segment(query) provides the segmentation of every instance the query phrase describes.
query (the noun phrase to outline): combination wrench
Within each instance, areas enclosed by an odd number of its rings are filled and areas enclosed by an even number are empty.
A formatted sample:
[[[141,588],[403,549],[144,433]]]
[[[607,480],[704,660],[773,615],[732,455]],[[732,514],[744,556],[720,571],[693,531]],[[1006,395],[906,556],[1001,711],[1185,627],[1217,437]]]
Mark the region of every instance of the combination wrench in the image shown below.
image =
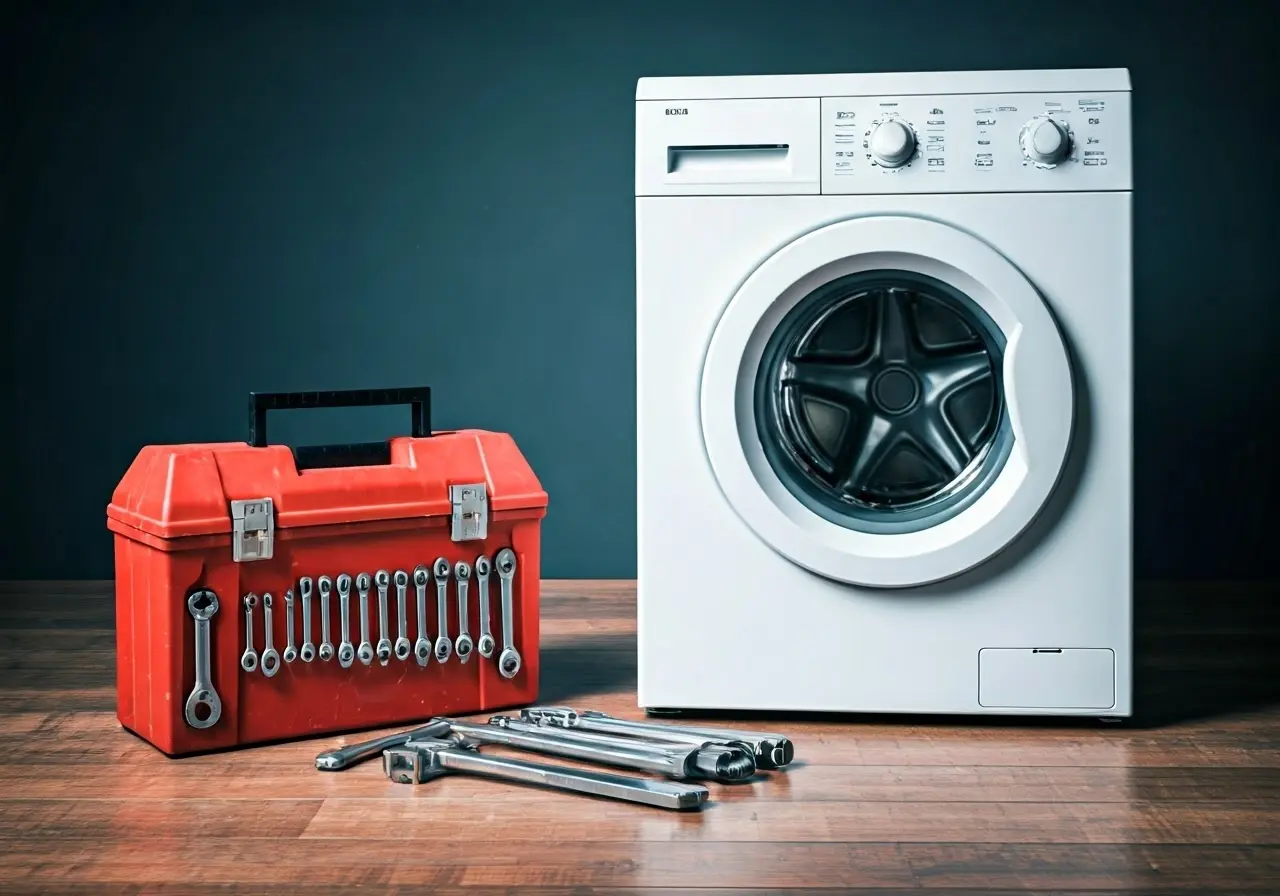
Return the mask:
[[[390,574],[385,570],[380,570],[375,574],[374,581],[378,594],[379,639],[376,646],[376,655],[380,665],[385,666],[389,663],[392,653],[392,643],[388,636],[388,590],[390,582]]]
[[[416,593],[416,605],[418,637],[414,646],[414,652],[418,665],[423,666],[427,665],[432,654],[432,644],[427,631],[427,588],[429,583],[430,571],[426,566],[420,565],[415,568],[413,576]]]
[[[473,642],[469,632],[468,609],[468,596],[469,584],[472,570],[470,565],[464,561],[459,561],[455,564],[454,573],[456,580],[456,585],[459,626],[459,633],[454,645],[455,652],[459,661],[464,664],[469,661],[473,648]]]
[[[318,581],[317,586],[320,602],[321,628],[321,642],[318,653],[320,660],[327,662],[334,657],[334,647],[331,641],[330,630],[330,598],[332,587],[332,580],[327,576],[321,576]]]
[[[433,567],[437,590],[438,633],[435,645],[435,656],[438,663],[446,663],[452,654],[452,643],[448,635],[448,627],[447,586],[450,573],[450,565],[446,558],[441,557],[436,560]]]
[[[490,562],[486,556],[482,555],[475,559],[474,568],[478,592],[480,633],[477,643],[477,650],[481,656],[487,659],[493,655],[496,645],[491,631],[490,616],[489,588]]]
[[[394,582],[397,594],[398,635],[394,647],[394,652],[396,659],[403,662],[408,659],[412,649],[412,645],[407,636],[408,630],[407,607],[407,590],[409,579],[408,574],[402,570],[397,570],[394,575]]]
[[[263,674],[268,678],[273,677],[280,669],[280,656],[273,645],[273,596],[269,593],[264,593],[262,600],[264,611],[264,649],[261,655],[260,663]]]
[[[516,554],[511,548],[503,548],[495,557],[494,563],[500,582],[503,648],[498,661],[499,672],[505,679],[513,679],[519,672],[522,665],[522,659],[514,644],[513,598],[512,593],[513,583],[516,566]]]
[[[339,598],[340,630],[341,639],[338,649],[337,657],[340,666],[345,669],[351,666],[355,657],[355,653],[350,634],[350,627],[349,602],[352,580],[348,574],[343,573],[337,577],[336,586]]]
[[[253,611],[258,601],[256,594],[250,593],[244,596],[243,603],[245,614],[245,625],[246,647],[241,659],[241,666],[244,671],[251,673],[258,668],[258,656],[253,645]]]
[[[283,659],[285,663],[293,663],[297,657],[297,649],[295,644],[294,621],[295,617],[294,600],[294,593],[292,589],[288,589],[285,594],[286,616],[286,646],[283,652]]]
[[[311,608],[313,588],[313,580],[309,577],[302,577],[299,583],[302,614],[302,634],[303,640],[299,654],[302,661],[308,663],[312,662],[315,657],[315,646],[311,639]]]
[[[362,664],[367,666],[372,663],[374,656],[373,648],[369,638],[369,596],[371,581],[369,574],[361,572],[357,577],[355,581],[359,602],[360,634],[361,640],[357,650],[357,655]]]
[[[215,592],[208,590],[200,590],[189,596],[187,603],[188,610],[194,621],[194,686],[184,706],[184,717],[189,726],[196,729],[205,729],[217,724],[221,713],[221,701],[212,683],[211,668],[211,645],[210,620],[219,610],[219,602]]]

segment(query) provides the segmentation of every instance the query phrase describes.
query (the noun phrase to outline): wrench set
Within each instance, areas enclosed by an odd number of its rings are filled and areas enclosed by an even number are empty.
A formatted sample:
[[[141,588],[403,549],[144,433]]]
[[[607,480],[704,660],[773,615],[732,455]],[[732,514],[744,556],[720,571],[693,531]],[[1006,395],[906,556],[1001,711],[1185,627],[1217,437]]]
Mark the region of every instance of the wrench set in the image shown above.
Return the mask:
[[[540,532],[548,497],[510,435],[479,430],[430,431],[429,388],[399,390],[251,395],[247,441],[144,447],[118,485],[106,513],[116,556],[117,712],[120,723],[171,756],[347,731],[399,725],[434,716],[464,716],[528,705],[538,697]],[[412,409],[412,433],[373,443],[292,448],[266,441],[266,413],[271,410],[405,404]]]
[[[437,718],[419,728],[319,753],[315,761],[317,770],[339,771],[382,754],[384,774],[394,783],[422,784],[448,773],[474,775],[677,810],[696,809],[706,802],[711,791],[698,780],[729,784],[754,780],[760,771],[784,769],[795,759],[791,739],[771,733],[626,721],[595,711],[578,712],[568,707],[537,707],[522,710],[518,716],[497,715],[483,725],[450,718]],[[579,760],[611,768],[647,772],[663,780],[485,755],[478,749],[484,745],[499,745],[526,752]]]

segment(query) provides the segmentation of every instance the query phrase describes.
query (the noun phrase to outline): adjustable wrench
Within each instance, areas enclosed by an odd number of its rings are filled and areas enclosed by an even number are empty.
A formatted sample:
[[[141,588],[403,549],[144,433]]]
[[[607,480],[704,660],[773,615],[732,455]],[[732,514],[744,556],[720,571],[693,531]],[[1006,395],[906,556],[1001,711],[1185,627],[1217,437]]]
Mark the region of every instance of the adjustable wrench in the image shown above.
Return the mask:
[[[369,639],[369,608],[368,603],[371,580],[369,574],[361,572],[356,578],[355,582],[359,600],[360,635],[361,639],[357,652],[358,657],[362,664],[367,666],[371,664],[374,656],[372,644]]]
[[[311,610],[313,583],[311,577],[302,577],[299,582],[302,607],[302,630],[303,642],[300,649],[300,657],[303,662],[310,663],[315,657],[315,646],[311,639]]]
[[[297,650],[295,646],[294,625],[295,614],[294,605],[294,593],[292,589],[288,589],[285,594],[286,616],[286,646],[283,652],[283,659],[285,663],[292,663],[297,657]]]
[[[411,643],[407,636],[408,631],[407,608],[407,588],[409,580],[408,574],[402,570],[397,570],[394,575],[394,582],[397,594],[398,635],[394,647],[394,653],[397,660],[403,661],[407,660],[411,652]]]
[[[337,577],[336,584],[339,598],[340,630],[341,638],[337,655],[339,664],[343,669],[351,667],[355,657],[355,653],[350,634],[350,594],[352,579],[348,574],[342,573]]]
[[[496,645],[491,631],[489,593],[489,577],[491,569],[490,562],[486,556],[482,555],[476,558],[474,566],[479,602],[479,619],[480,633],[477,643],[477,650],[481,656],[487,659],[493,655]]]
[[[189,596],[187,603],[188,610],[194,621],[194,686],[184,706],[184,717],[190,728],[205,729],[217,724],[221,713],[221,701],[212,683],[211,665],[210,620],[218,612],[219,602],[215,592],[208,590],[200,590]],[[204,711],[204,718],[200,718],[202,707]]]
[[[374,577],[374,582],[377,588],[378,597],[379,637],[376,647],[376,655],[380,665],[385,666],[389,663],[392,653],[392,643],[388,636],[388,591],[390,580],[390,574],[385,570],[378,570]]]
[[[499,673],[506,679],[513,679],[519,672],[522,665],[522,659],[514,644],[513,600],[512,591],[514,575],[516,568],[516,554],[511,548],[503,548],[496,556],[494,562],[498,574],[501,594],[501,604],[503,648],[498,660]]]
[[[426,566],[420,565],[415,568],[413,576],[416,593],[416,605],[418,637],[414,646],[414,652],[417,663],[421,666],[426,666],[432,654],[432,644],[427,631],[427,623],[426,594],[430,576],[430,571]]]
[[[273,646],[273,596],[269,593],[264,593],[263,597],[265,638],[264,643],[264,649],[261,656],[261,669],[264,675],[269,678],[274,676],[280,669],[280,656]]]
[[[243,603],[245,614],[245,627],[246,647],[241,659],[241,666],[244,671],[251,673],[258,668],[258,656],[253,645],[253,610],[258,601],[256,594],[250,593],[244,596]]]
[[[320,576],[317,585],[320,601],[321,629],[321,642],[318,653],[320,660],[327,662],[334,657],[334,647],[331,641],[330,632],[330,596],[332,588],[332,580],[327,576]]]
[[[437,600],[438,632],[435,644],[435,656],[438,663],[446,663],[452,654],[452,643],[448,635],[447,602],[447,587],[450,570],[450,565],[446,558],[441,557],[436,560],[433,567],[437,590]]]
[[[469,632],[468,609],[468,592],[471,575],[471,566],[464,561],[459,561],[455,564],[454,571],[456,579],[456,585],[459,625],[459,633],[454,646],[456,655],[461,663],[466,663],[470,658],[473,647],[473,642]]]

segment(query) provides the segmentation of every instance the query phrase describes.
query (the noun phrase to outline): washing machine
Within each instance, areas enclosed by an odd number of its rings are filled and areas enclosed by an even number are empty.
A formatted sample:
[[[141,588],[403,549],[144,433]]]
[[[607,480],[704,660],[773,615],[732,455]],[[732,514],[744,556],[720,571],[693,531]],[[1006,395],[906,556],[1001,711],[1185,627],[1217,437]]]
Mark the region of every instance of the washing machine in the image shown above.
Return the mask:
[[[1131,87],[1125,69],[641,79],[636,100],[638,499],[638,701],[647,711],[720,710],[1124,717],[1132,714],[1132,506]]]

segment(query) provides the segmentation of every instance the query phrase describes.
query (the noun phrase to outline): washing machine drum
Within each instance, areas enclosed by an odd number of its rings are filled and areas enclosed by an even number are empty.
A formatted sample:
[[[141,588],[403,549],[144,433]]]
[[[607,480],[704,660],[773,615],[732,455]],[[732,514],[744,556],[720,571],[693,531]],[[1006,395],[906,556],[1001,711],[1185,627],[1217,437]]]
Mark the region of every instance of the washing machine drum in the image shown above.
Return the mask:
[[[818,574],[852,584],[886,588],[917,586],[959,575],[1000,553],[1026,528],[1047,501],[1061,475],[1070,443],[1074,402],[1068,355],[1060,332],[1038,291],[1015,266],[986,243],[962,231],[920,218],[877,216],[844,221],[810,233],[764,261],[733,297],[715,328],[704,365],[700,394],[703,440],[725,500],[762,540],[789,560]]]

